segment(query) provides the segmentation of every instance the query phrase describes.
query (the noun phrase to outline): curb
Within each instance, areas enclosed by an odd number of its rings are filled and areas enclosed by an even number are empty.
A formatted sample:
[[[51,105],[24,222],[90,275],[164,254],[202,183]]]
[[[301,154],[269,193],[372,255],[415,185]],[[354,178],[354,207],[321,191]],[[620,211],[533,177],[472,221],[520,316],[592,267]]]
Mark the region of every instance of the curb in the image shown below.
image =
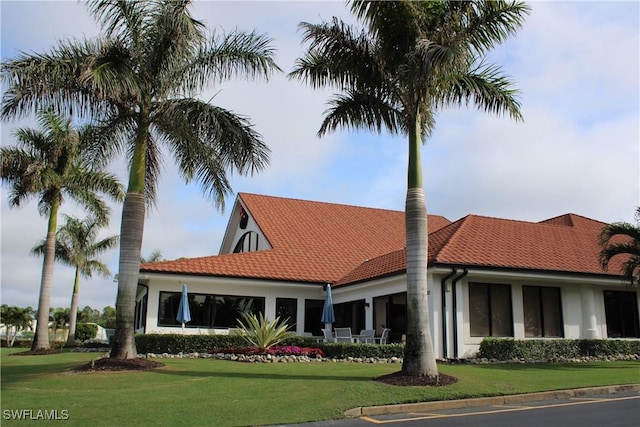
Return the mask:
[[[595,394],[613,394],[623,392],[636,392],[640,391],[640,384],[627,384],[623,385],[619,385],[596,387],[592,387],[569,390],[557,390],[524,394],[504,396],[438,401],[364,407],[359,407],[347,410],[343,414],[348,417],[354,417],[403,413],[465,408],[484,406],[512,404],[535,401],[557,399],[564,399]]]

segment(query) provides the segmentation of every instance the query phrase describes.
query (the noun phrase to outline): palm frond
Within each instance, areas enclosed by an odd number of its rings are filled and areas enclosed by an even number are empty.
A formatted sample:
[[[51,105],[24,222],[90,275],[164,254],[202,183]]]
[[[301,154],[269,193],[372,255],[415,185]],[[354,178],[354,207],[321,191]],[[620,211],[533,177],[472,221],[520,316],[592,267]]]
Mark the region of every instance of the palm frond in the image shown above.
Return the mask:
[[[110,106],[88,87],[85,80],[87,61],[100,50],[100,41],[80,40],[69,40],[61,42],[49,52],[38,54],[21,53],[17,58],[3,62],[0,66],[0,78],[6,83],[7,88],[3,96],[0,117],[4,119],[23,116],[30,112],[52,108],[56,111],[71,116],[76,115],[80,116],[95,117],[107,112]]]
[[[499,115],[505,113],[509,114],[511,118],[517,121],[523,120],[520,110],[520,104],[518,97],[520,91],[513,88],[513,82],[508,78],[502,75],[500,68],[492,65],[479,64],[481,65],[467,73],[453,73],[443,76],[439,83],[434,101],[436,106],[441,107],[453,105],[467,105],[473,103],[487,112]]]
[[[338,127],[358,129],[359,128],[366,128],[374,130],[380,133],[385,129],[392,133],[398,133],[402,128],[402,120],[400,112],[393,107],[385,103],[383,99],[375,94],[367,93],[352,90],[348,90],[343,94],[339,94],[330,99],[328,103],[330,107],[325,112],[325,117],[319,130],[317,135],[322,136],[330,131],[335,131]]]
[[[607,225],[603,228],[599,237],[599,242],[601,246],[600,261],[602,268],[606,271],[614,258],[622,260],[620,268],[623,275],[632,286],[640,285],[640,226],[621,221],[612,223]],[[640,225],[640,206],[636,211],[636,219]]]
[[[227,34],[218,35],[214,33],[206,43],[201,44],[198,50],[193,57],[184,67],[176,70],[182,78],[182,87],[189,93],[196,93],[210,83],[222,82],[231,78],[238,77],[249,79],[263,78],[267,81],[273,73],[282,71],[275,62],[276,51],[272,46],[272,39],[256,32],[244,32],[237,29]]]
[[[235,171],[241,174],[253,173],[262,170],[269,163],[269,150],[247,119],[222,108],[213,106],[194,99],[168,100],[157,110],[154,122],[158,132],[169,146],[176,159],[181,172],[187,181],[194,179],[200,183],[205,194],[211,198],[221,208],[225,196],[232,192],[226,175]]]

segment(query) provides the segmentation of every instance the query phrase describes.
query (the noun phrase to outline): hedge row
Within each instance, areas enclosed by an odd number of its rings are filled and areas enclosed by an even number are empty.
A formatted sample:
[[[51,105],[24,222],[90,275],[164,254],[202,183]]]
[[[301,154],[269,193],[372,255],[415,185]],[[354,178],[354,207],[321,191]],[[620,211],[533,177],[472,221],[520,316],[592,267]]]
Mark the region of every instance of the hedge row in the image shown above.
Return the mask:
[[[170,334],[141,334],[135,336],[137,351],[141,354],[152,353],[159,354],[166,353],[170,354],[187,353],[206,353],[217,350],[227,350],[246,347],[247,343],[238,335],[192,335]],[[328,358],[368,357],[373,358],[381,358],[402,357],[404,346],[400,344],[380,345],[341,343],[317,343],[315,339],[302,336],[293,336],[284,340],[280,345],[288,346],[312,347],[321,349]]]
[[[485,338],[481,343],[477,357],[502,361],[519,359],[530,360],[543,360],[566,359],[585,357],[598,357],[624,355],[640,355],[640,341],[636,340],[592,339],[562,339],[540,340],[518,340],[506,338]]]

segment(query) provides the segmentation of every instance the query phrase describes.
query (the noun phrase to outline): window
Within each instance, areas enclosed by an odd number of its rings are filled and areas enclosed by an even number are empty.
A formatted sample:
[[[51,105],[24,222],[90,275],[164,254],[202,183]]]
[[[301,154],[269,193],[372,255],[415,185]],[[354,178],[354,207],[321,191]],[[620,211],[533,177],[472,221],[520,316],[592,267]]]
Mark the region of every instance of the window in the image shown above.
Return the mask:
[[[523,299],[524,315],[525,337],[564,337],[560,287],[550,287],[523,286]]]
[[[237,327],[237,321],[242,313],[250,313],[257,314],[264,311],[265,302],[264,297],[230,296],[188,293],[191,319],[185,326],[209,328],[218,327]],[[181,296],[181,292],[160,292],[158,315],[158,326],[180,326],[176,319],[178,309]]]
[[[288,330],[295,331],[295,328],[297,316],[297,299],[291,298],[276,298],[276,316],[282,321],[287,318]]]
[[[135,310],[134,323],[134,329],[142,329],[146,328],[147,308],[147,304],[148,296],[146,293],[140,300],[136,302]]]
[[[638,306],[636,292],[630,291],[604,291],[604,297],[605,313],[607,328],[607,336],[610,338],[640,338],[640,332],[638,310]]]
[[[499,284],[469,283],[469,300],[470,332],[471,336],[479,337],[492,336],[496,337],[513,336],[512,306],[511,299],[511,286]]]
[[[305,299],[305,319],[304,332],[310,332],[314,335],[322,335],[320,328],[325,326],[321,322],[322,313],[324,302],[324,300],[319,300]]]
[[[259,241],[259,236],[257,232],[253,231],[248,231],[241,236],[238,241],[234,248],[233,253],[241,253],[254,251],[258,251]]]

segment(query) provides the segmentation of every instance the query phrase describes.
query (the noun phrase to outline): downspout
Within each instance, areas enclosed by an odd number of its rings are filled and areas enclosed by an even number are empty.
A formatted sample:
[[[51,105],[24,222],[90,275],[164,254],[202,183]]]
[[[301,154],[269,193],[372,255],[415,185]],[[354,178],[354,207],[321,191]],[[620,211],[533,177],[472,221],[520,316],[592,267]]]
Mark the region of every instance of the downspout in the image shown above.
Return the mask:
[[[456,283],[461,279],[465,277],[468,273],[468,269],[464,268],[463,272],[458,276],[452,280],[452,300],[453,322],[453,343],[454,359],[458,359],[458,333],[457,310],[457,298]]]
[[[446,281],[457,273],[457,268],[453,267],[451,272],[442,279],[441,280],[441,301],[442,335],[443,355],[443,359],[447,359],[448,354],[447,335],[447,326],[446,303]]]

